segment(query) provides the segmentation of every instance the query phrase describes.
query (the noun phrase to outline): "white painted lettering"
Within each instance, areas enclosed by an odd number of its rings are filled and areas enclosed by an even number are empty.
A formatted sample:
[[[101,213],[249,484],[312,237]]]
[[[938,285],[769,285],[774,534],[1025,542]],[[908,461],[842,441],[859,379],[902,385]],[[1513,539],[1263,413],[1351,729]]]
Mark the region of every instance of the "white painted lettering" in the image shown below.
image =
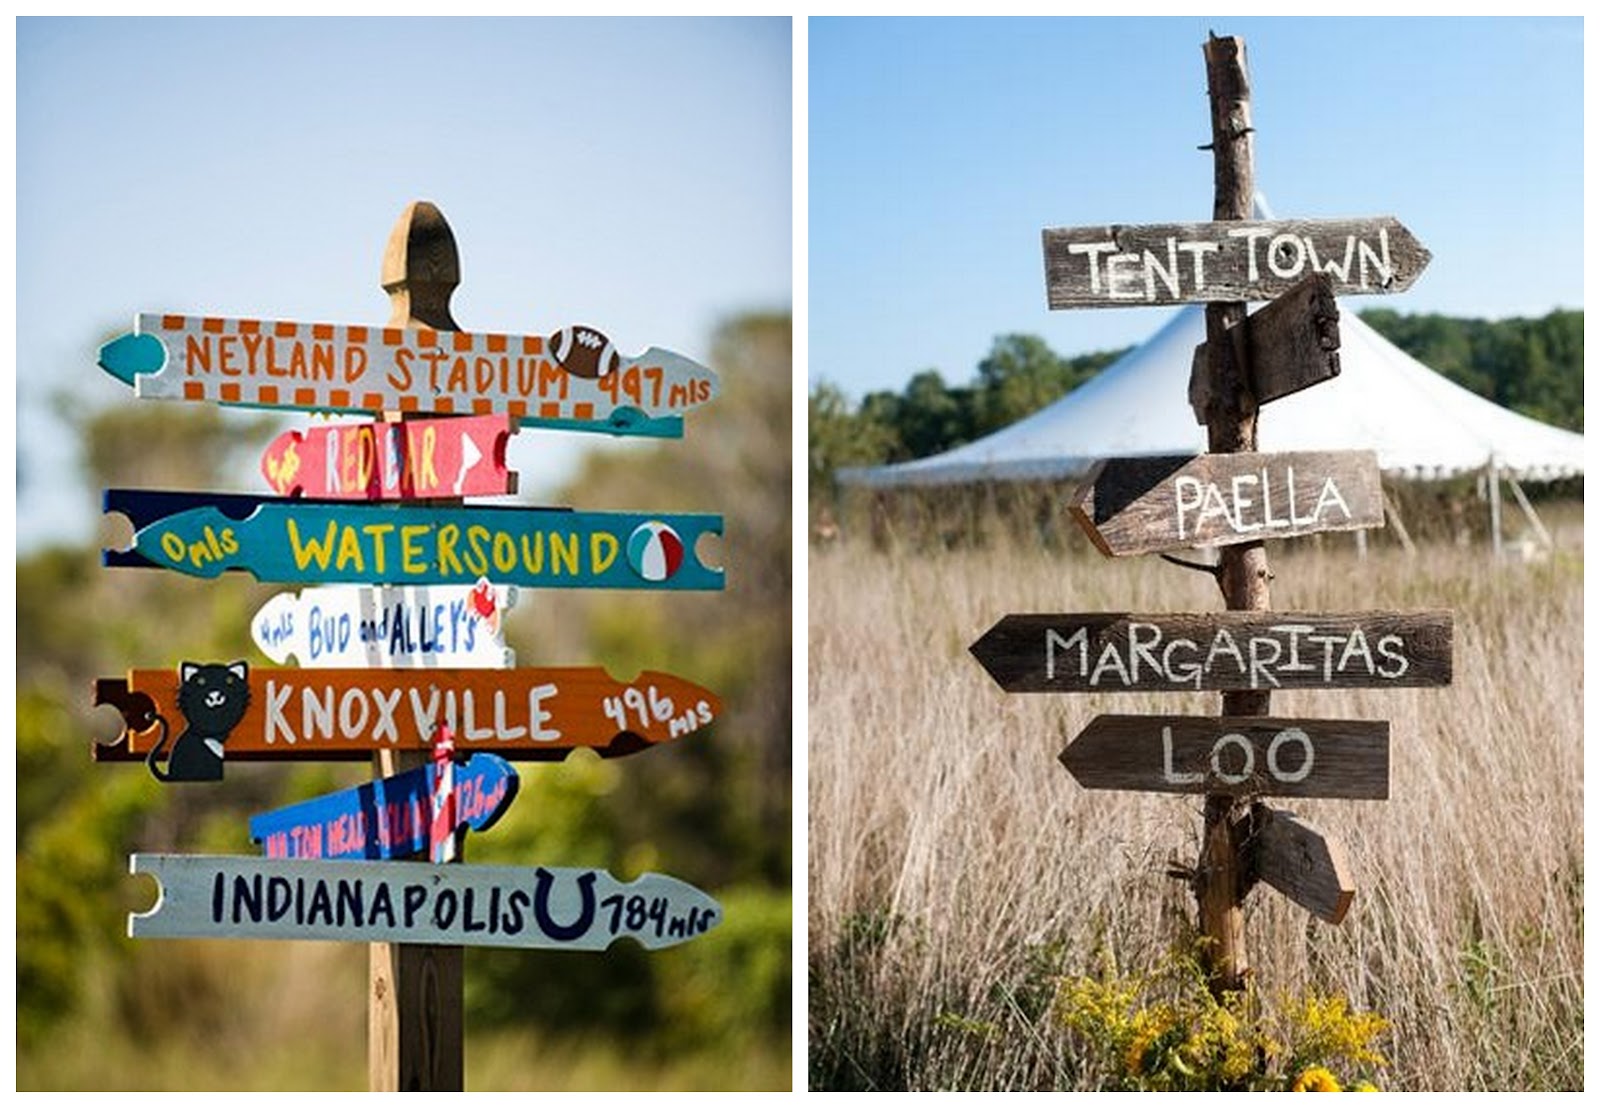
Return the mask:
[[[1306,779],[1311,773],[1314,763],[1314,748],[1309,736],[1303,729],[1290,728],[1279,732],[1269,745],[1267,753],[1267,762],[1269,773],[1277,780],[1284,783],[1297,783]],[[1292,773],[1282,770],[1278,763],[1278,752],[1285,742],[1296,742],[1303,748],[1303,761],[1298,769]]]

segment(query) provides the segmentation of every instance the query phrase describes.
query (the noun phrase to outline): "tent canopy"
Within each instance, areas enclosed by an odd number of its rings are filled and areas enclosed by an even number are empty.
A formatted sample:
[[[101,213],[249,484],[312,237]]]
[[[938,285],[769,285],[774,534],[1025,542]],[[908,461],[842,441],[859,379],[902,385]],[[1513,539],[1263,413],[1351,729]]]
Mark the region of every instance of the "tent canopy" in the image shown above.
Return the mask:
[[[1483,468],[1492,461],[1518,478],[1548,479],[1584,473],[1583,436],[1521,416],[1459,387],[1394,346],[1353,313],[1340,312],[1340,376],[1262,407],[1257,428],[1261,451],[1373,449],[1384,472],[1415,478],[1439,478]],[[840,471],[841,482],[873,487],[1075,477],[1105,457],[1201,453],[1207,441],[1186,400],[1194,348],[1206,340],[1203,305],[1180,308],[1160,331],[1079,388],[1017,423],[942,454],[895,465]]]

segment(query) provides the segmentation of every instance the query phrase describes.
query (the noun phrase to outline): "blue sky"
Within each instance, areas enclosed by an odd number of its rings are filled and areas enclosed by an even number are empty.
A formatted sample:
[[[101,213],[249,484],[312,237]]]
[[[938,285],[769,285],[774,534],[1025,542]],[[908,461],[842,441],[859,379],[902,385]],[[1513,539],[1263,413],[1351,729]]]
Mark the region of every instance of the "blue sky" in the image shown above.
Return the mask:
[[[1258,186],[1277,219],[1396,215],[1434,255],[1409,293],[1345,298],[1340,306],[1496,318],[1583,307],[1583,41],[1581,19],[1355,19],[1174,17],[961,20],[812,20],[809,30],[809,381],[835,383],[854,399],[879,388],[898,391],[915,372],[934,367],[952,384],[968,382],[998,334],[1041,334],[1058,353],[1074,354],[1138,343],[1165,322],[1174,308],[1047,311],[1039,232],[1047,227],[1208,221],[1213,197],[1209,123],[1202,45],[1209,31],[1244,38],[1251,81]]]
[[[140,310],[349,324],[386,321],[390,305],[377,284],[384,243],[401,210],[414,199],[434,200],[452,225],[464,275],[451,306],[464,329],[539,334],[579,321],[603,329],[625,354],[656,345],[707,361],[716,324],[741,311],[789,308],[792,291],[792,73],[789,19],[744,20],[21,19],[16,26],[17,381],[19,553],[47,540],[90,541],[98,524],[98,493],[77,480],[73,444],[49,412],[50,394],[63,390],[87,409],[135,402],[130,391],[95,367],[95,350],[108,333],[127,331]],[[566,472],[597,436],[524,431],[512,449],[524,492],[536,494]],[[229,491],[265,492],[264,482],[245,472]],[[694,414],[680,448],[694,449]]]

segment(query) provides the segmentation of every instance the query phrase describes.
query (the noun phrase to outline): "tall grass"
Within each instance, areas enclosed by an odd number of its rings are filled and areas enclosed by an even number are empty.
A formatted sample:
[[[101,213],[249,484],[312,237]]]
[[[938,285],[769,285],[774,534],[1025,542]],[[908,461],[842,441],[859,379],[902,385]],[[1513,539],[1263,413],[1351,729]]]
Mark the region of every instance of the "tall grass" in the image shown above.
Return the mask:
[[[810,1071],[812,1088],[1091,1088],[1092,1082],[1051,1010],[1056,978],[1114,963],[1128,970],[1154,967],[1191,924],[1194,908],[1187,885],[1166,873],[1172,863],[1194,862],[1201,822],[1200,798],[1082,790],[1055,759],[1068,740],[1098,712],[1216,714],[1217,694],[1005,695],[966,652],[967,645],[1007,612],[1218,610],[1222,600],[1208,577],[1149,558],[1114,561],[1005,543],[981,550],[875,549],[849,538],[811,553],[809,688]],[[1582,515],[1559,528],[1557,555],[1541,563],[1491,562],[1483,546],[1424,545],[1416,557],[1378,545],[1362,560],[1349,537],[1272,544],[1272,607],[1285,611],[1450,608],[1455,616],[1455,682],[1447,689],[1274,693],[1273,714],[1391,721],[1391,798],[1387,801],[1277,801],[1345,844],[1359,892],[1343,925],[1327,926],[1263,885],[1246,898],[1247,951],[1260,991],[1333,989],[1388,1019],[1386,1087],[1405,1089],[1573,1089],[1582,1088]]]

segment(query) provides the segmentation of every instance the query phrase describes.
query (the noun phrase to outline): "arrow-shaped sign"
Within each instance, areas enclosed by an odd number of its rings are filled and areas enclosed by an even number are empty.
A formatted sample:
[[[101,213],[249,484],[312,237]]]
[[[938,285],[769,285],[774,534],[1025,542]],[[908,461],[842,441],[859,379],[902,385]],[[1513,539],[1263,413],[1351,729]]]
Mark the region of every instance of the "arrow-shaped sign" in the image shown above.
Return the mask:
[[[115,741],[93,748],[96,761],[145,761],[170,780],[221,780],[224,760],[305,760],[366,761],[379,749],[429,751],[438,723],[451,727],[459,753],[485,749],[514,760],[562,760],[573,748],[592,748],[603,757],[625,755],[690,734],[712,722],[722,711],[717,696],[698,685],[669,674],[646,670],[629,682],[617,681],[599,667],[550,667],[491,670],[252,669],[240,661],[229,665],[184,663],[179,670],[133,670],[126,679],[101,678],[96,684],[95,705],[113,705],[123,717],[124,729]]]
[[[1274,299],[1310,273],[1326,274],[1335,295],[1402,292],[1411,286],[1432,256],[1394,216],[1345,220],[1234,221],[1192,224],[1112,225],[1044,230],[1043,239],[1049,308],[1053,309]]]
[[[443,668],[508,668],[514,664],[514,653],[505,646],[501,623],[503,613],[517,602],[517,589],[480,583],[476,586],[328,586],[275,595],[257,612],[251,623],[252,637],[260,650],[280,666],[295,658],[303,667]]]
[[[1221,611],[1201,613],[1151,614],[1107,613],[1015,614],[1004,617],[968,648],[982,666],[1007,692],[1218,691],[1292,689],[1434,687],[1451,683],[1453,619],[1448,611],[1323,614],[1263,611]]]
[[[1339,375],[1339,314],[1328,276],[1314,273],[1236,325],[1228,334],[1241,363],[1249,368],[1250,394],[1259,407]],[[1207,425],[1212,401],[1208,343],[1197,345],[1190,368],[1189,401],[1199,424]]]
[[[260,470],[275,494],[349,500],[403,500],[450,497],[503,495],[516,492],[516,478],[506,468],[506,447],[515,427],[509,416],[483,416],[323,425],[280,433],[263,453]]]
[[[305,583],[472,584],[485,576],[506,585],[553,588],[722,589],[724,572],[699,562],[697,543],[705,533],[722,534],[720,515],[593,512],[513,506],[419,506],[215,494],[114,489],[105,491],[105,510],[127,516],[136,531],[131,549],[104,551],[103,564],[118,567],[159,567],[209,579],[229,569],[246,570],[262,582]]]
[[[154,877],[160,884],[158,900],[148,912],[129,915],[128,932],[132,938],[207,938],[301,940],[603,950],[620,938],[631,938],[649,950],[674,945],[698,936],[721,922],[721,906],[705,893],[675,878],[649,872],[626,884],[602,869],[490,866],[426,866],[399,861],[345,862],[264,859],[248,857],[134,854],[129,871]]]
[[[430,764],[253,817],[249,821],[251,839],[261,845],[266,857],[337,860],[405,858],[428,852],[430,841],[430,807],[436,769]],[[493,826],[515,797],[519,779],[512,765],[496,755],[480,752],[453,767],[457,825],[481,832]]]
[[[1217,718],[1172,716],[1098,715],[1063,751],[1059,760],[1084,788],[1180,793],[1387,799],[1389,790],[1388,722],[1236,717]]]
[[[1342,844],[1288,812],[1273,811],[1264,804],[1252,805],[1253,831],[1248,847],[1252,874],[1325,922],[1341,923],[1354,899],[1356,890]]]
[[[1076,491],[1068,507],[1098,549],[1111,557],[1194,547],[1225,545],[1321,532],[1383,527],[1385,516],[1380,474],[1373,451],[1337,451],[1333,452],[1240,453],[1108,459],[1095,465]]]
[[[679,438],[684,412],[709,402],[718,394],[718,379],[709,369],[679,354],[653,347],[636,357],[620,356],[602,334],[588,327],[567,327],[547,337],[237,319],[145,313],[135,317],[135,330],[101,347],[99,363],[107,372],[135,388],[137,397],[198,400],[236,406],[374,414],[395,411],[453,415],[505,413],[527,426]]]

